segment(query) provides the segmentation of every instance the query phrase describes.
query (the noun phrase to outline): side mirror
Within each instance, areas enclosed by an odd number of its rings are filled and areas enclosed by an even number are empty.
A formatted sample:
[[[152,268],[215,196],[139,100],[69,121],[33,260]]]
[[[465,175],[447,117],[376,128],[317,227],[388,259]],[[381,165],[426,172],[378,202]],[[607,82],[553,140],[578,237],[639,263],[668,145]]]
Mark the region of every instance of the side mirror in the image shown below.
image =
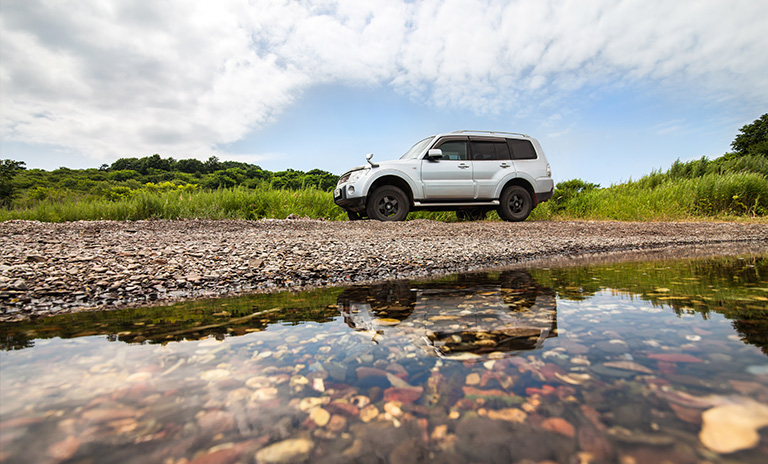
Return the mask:
[[[371,161],[373,155],[374,154],[370,153],[365,156],[365,157],[368,163],[374,168],[379,166],[379,165],[372,162]]]
[[[429,150],[427,154],[428,158],[435,160],[441,159],[443,156],[442,150],[434,148]]]

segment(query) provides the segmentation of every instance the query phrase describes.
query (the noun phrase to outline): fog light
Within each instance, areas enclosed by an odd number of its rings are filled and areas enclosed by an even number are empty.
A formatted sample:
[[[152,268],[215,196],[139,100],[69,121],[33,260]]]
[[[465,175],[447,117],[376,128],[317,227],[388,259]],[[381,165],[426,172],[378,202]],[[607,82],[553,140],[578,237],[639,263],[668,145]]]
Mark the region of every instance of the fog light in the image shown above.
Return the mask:
[[[351,195],[355,193],[355,189],[354,186],[348,186],[348,193]]]

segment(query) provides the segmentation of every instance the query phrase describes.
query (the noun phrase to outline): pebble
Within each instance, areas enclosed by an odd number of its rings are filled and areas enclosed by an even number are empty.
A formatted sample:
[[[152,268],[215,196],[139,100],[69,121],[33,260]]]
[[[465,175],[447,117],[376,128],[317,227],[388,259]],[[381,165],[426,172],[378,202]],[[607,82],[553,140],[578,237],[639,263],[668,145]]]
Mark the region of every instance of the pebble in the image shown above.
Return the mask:
[[[331,414],[326,410],[321,407],[318,407],[311,410],[309,416],[312,421],[318,426],[323,427],[328,424],[331,418]]]
[[[708,448],[719,453],[730,453],[756,446],[760,440],[759,429],[768,425],[768,406],[751,400],[744,400],[740,403],[717,406],[705,411],[702,415],[703,426],[699,436],[702,443]]]
[[[507,223],[490,221],[449,223],[419,219],[395,224],[372,221],[274,220],[245,221],[225,220],[82,221],[63,223],[45,223],[30,221],[7,221],[0,223],[0,247],[3,251],[0,291],[0,321],[22,320],[35,315],[61,314],[89,308],[113,308],[117,306],[143,306],[149,302],[241,293],[247,291],[271,291],[376,281],[385,279],[431,276],[513,264],[519,261],[560,256],[564,247],[581,254],[687,244],[745,241],[766,242],[768,233],[762,224],[730,223],[694,223],[552,222],[526,221],[512,227]]]
[[[213,370],[204,371],[200,376],[203,380],[210,381],[217,381],[222,380],[227,378],[231,375],[230,371],[223,369],[211,369]]]
[[[575,435],[575,428],[569,422],[562,418],[556,417],[545,419],[541,424],[542,428],[555,432],[559,433],[568,437],[573,438]]]
[[[294,462],[302,462],[309,458],[311,452],[314,448],[314,442],[306,438],[297,438],[286,440],[272,444],[256,452],[255,457],[256,464],[278,464]]]
[[[360,419],[364,422],[369,422],[379,415],[379,411],[374,404],[369,404],[369,405],[361,409],[360,414]]]
[[[299,403],[299,409],[302,411],[308,411],[319,406],[325,405],[330,403],[330,397],[325,396],[323,397],[306,397],[301,399]]]
[[[486,413],[487,417],[497,420],[502,420],[511,422],[522,423],[526,420],[527,414],[523,411],[519,409],[515,408],[504,408],[506,409],[492,410],[488,410]]]

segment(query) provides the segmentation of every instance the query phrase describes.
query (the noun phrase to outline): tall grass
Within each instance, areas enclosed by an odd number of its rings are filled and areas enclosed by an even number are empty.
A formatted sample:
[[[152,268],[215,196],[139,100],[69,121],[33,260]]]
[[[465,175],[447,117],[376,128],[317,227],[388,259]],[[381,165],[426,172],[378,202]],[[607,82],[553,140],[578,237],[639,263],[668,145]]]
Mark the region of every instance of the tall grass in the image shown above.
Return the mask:
[[[0,220],[21,219],[54,222],[107,219],[113,220],[168,219],[186,218],[235,219],[285,218],[292,214],[303,217],[320,218],[335,220],[346,218],[346,214],[334,204],[331,193],[311,188],[294,191],[269,188],[253,189],[234,187],[234,188],[192,192],[158,192],[140,191],[130,197],[115,200],[97,199],[82,200],[74,199],[55,200],[45,199],[34,204],[10,210],[0,208]]]
[[[708,218],[715,219],[730,219],[736,217],[752,217],[765,216],[768,212],[768,178],[756,173],[707,174],[699,177],[671,179],[668,175],[656,172],[640,179],[602,189],[589,190],[569,199],[565,204],[559,203],[557,199],[539,206],[531,216],[535,219],[608,219],[627,221],[687,220]]]
[[[710,173],[695,177],[674,177],[667,173],[655,172],[640,179],[602,189],[590,188],[576,193],[558,194],[550,201],[540,205],[532,212],[531,219],[546,220],[586,219],[591,220],[655,221],[750,218],[768,216],[768,178],[758,173],[741,172],[721,174]],[[224,189],[197,191],[162,191],[140,190],[129,196],[110,199],[92,198],[45,197],[35,201],[26,201],[12,209],[0,208],[0,221],[18,219],[57,222],[84,220],[199,219],[238,219],[285,218],[292,214],[302,217],[331,220],[346,220],[346,213],[333,203],[332,193],[312,188],[297,190],[281,190],[266,185],[258,189],[249,189],[242,186]],[[414,212],[409,215],[410,220],[422,218],[443,221],[457,221],[454,212]],[[487,220],[499,220],[495,213],[490,213]]]

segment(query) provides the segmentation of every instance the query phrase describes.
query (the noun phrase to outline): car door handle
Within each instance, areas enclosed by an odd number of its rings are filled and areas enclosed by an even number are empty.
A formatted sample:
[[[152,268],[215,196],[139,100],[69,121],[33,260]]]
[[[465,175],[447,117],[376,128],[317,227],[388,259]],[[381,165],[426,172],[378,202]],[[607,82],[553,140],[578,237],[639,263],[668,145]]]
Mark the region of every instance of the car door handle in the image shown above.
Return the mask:
[[[470,167],[470,165],[462,163],[457,166],[461,169],[465,169]]]
[[[507,168],[511,167],[511,165],[507,163],[501,163],[500,166],[502,168]]]

